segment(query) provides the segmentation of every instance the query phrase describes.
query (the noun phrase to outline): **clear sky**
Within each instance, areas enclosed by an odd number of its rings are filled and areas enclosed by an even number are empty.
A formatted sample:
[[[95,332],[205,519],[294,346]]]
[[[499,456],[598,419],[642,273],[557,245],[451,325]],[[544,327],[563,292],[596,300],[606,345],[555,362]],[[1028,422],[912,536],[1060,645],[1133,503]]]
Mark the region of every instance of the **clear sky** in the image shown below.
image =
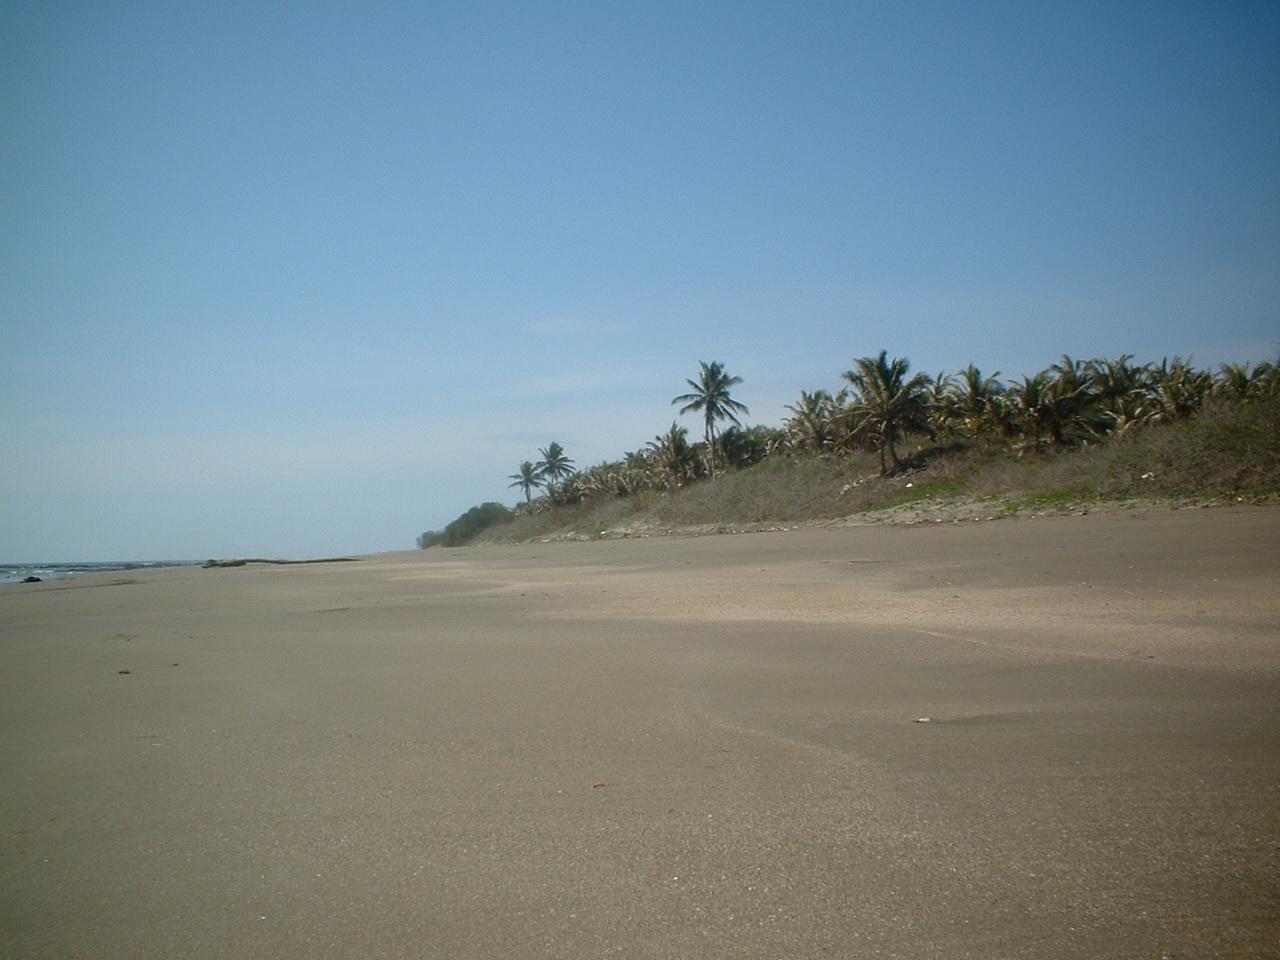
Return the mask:
[[[402,548],[481,500],[516,501],[506,476],[553,439],[583,466],[638,448],[673,421],[671,401],[702,360],[718,360],[746,381],[736,391],[756,422],[777,423],[801,389],[834,388],[853,357],[889,350],[929,373],[973,363],[1012,378],[1071,355],[1192,355],[1199,364],[1275,358],[1280,349],[1280,5],[1273,3],[1043,3],[249,3],[0,1],[0,560],[194,558],[257,554],[302,556]]]

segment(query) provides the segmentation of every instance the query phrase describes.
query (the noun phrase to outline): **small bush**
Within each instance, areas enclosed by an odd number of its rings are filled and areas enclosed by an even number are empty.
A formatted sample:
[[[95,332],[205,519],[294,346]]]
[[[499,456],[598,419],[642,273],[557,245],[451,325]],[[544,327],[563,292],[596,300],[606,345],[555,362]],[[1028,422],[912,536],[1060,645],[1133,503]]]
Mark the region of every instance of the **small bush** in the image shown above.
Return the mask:
[[[508,508],[498,502],[487,502],[470,509],[446,526],[439,538],[438,543],[443,546],[450,547],[460,546],[469,542],[486,528],[510,519],[511,512]]]
[[[625,498],[613,497],[600,497],[567,504],[554,504],[543,510],[533,511],[518,511],[508,522],[485,531],[482,539],[488,541],[520,542],[580,532],[584,535],[595,536],[601,531],[630,519],[650,502],[653,495],[646,492]]]

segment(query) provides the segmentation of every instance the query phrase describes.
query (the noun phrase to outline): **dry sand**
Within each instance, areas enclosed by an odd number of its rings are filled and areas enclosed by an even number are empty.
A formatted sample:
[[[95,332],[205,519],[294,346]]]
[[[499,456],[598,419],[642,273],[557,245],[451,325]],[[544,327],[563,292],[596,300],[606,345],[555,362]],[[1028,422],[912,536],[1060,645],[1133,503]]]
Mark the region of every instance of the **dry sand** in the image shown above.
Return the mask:
[[[1280,509],[1244,508],[1138,513],[938,527],[864,527],[722,537],[541,545],[384,555],[350,565],[148,571],[0,588],[0,815],[0,955],[9,958],[725,957],[1155,958],[1280,957]]]

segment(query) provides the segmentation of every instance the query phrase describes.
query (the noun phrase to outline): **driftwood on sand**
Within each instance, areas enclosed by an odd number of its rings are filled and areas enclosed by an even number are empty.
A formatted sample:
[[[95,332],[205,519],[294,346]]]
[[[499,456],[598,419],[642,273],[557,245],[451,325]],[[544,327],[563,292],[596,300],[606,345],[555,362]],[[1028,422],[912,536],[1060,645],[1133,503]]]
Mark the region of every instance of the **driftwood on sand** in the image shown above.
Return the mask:
[[[250,564],[288,565],[345,562],[357,562],[360,558],[355,557],[335,557],[331,558],[322,558],[298,560],[262,558],[239,558],[222,560],[210,559],[203,564],[204,568],[238,567]]]

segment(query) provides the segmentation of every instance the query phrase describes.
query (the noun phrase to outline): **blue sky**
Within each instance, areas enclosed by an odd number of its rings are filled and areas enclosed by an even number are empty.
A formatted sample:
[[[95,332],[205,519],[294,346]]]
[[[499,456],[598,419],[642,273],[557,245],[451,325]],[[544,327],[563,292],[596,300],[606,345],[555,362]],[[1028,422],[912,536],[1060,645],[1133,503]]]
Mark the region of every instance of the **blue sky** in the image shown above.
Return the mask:
[[[801,389],[835,386],[852,358],[887,349],[929,372],[975,364],[1010,377],[1044,367],[1060,355],[1193,355],[1199,364],[1275,358],[1280,347],[1280,13],[1275,3],[488,4],[8,2],[0,11],[0,559],[196,558],[242,554],[305,555],[401,548],[483,499],[516,500],[506,476],[555,439],[583,466],[637,448],[672,422],[670,402],[703,359],[725,362],[756,422],[776,423]]]

